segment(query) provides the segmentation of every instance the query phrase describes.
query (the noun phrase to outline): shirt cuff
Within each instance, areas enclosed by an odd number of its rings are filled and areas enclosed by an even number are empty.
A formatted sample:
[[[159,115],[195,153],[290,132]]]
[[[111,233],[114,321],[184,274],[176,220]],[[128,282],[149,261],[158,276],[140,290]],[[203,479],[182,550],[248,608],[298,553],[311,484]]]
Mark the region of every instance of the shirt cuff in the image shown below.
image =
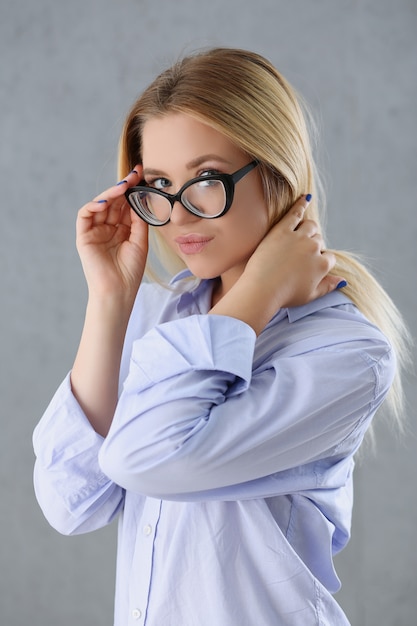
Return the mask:
[[[133,344],[132,361],[142,375],[141,380],[135,379],[135,386],[142,389],[177,375],[193,370],[222,371],[233,375],[248,384],[252,375],[252,365],[256,334],[250,326],[235,318],[217,315],[194,315],[189,317],[165,323],[157,326]]]
[[[110,482],[109,478],[102,472],[98,463],[98,453],[104,440],[92,427],[72,393],[69,373],[61,384],[42,418],[34,430],[33,439],[33,444],[38,463],[43,470],[49,471],[50,482],[66,503],[67,508],[73,512],[89,507],[89,497]]]

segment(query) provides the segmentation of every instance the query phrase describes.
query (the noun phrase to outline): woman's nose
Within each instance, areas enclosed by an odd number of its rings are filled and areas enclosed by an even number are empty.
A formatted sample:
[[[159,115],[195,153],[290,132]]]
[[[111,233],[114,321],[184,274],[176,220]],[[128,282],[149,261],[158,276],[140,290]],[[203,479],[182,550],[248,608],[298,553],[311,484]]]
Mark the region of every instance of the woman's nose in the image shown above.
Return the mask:
[[[189,211],[178,201],[176,201],[173,206],[171,214],[170,220],[173,224],[180,225],[199,220],[200,218]]]

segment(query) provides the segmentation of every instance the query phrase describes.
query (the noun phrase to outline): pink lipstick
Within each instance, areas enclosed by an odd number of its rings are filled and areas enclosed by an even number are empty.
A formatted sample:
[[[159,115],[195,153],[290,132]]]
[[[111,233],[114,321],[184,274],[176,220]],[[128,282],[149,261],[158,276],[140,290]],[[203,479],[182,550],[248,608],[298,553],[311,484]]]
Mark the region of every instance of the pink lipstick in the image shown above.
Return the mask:
[[[196,234],[189,234],[191,235],[181,236],[176,238],[175,241],[178,245],[182,253],[187,255],[196,254],[202,251],[206,246],[213,238]]]

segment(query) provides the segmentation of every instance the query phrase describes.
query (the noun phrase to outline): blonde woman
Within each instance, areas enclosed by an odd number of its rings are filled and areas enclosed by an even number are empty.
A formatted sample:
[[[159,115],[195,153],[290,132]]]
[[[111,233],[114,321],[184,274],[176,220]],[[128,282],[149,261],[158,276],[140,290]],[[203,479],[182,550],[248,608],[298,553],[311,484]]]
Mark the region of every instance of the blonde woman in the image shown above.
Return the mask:
[[[401,410],[400,357],[405,354],[402,320],[388,297],[358,261],[341,252],[326,250],[318,213],[319,191],[305,119],[293,89],[267,60],[252,52],[223,48],[206,51],[184,59],[157,77],[134,105],[127,118],[120,143],[120,182],[84,206],[77,216],[77,244],[89,290],[84,328],[74,365],[35,430],[35,490],[48,521],[61,533],[74,534],[95,530],[119,517],[119,540],[114,625],[212,626],[345,625],[349,622],[333,597],[340,585],[331,557],[346,545],[350,531],[353,459],[377,409],[388,394],[395,415]]]

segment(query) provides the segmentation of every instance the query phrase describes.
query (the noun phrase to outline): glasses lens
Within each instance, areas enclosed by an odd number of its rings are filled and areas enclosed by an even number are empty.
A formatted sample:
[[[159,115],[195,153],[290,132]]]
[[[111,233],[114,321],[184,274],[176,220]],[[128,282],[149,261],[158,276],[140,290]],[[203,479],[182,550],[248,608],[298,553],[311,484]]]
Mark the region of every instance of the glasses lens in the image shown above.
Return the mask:
[[[129,199],[137,213],[148,223],[152,225],[159,225],[164,224],[169,220],[171,211],[171,206],[168,200],[151,189],[142,190],[144,189],[130,193]]]
[[[226,203],[226,192],[222,181],[218,180],[201,180],[191,185],[184,190],[181,199],[183,204],[191,211],[195,214],[208,218],[220,215],[224,210]]]

